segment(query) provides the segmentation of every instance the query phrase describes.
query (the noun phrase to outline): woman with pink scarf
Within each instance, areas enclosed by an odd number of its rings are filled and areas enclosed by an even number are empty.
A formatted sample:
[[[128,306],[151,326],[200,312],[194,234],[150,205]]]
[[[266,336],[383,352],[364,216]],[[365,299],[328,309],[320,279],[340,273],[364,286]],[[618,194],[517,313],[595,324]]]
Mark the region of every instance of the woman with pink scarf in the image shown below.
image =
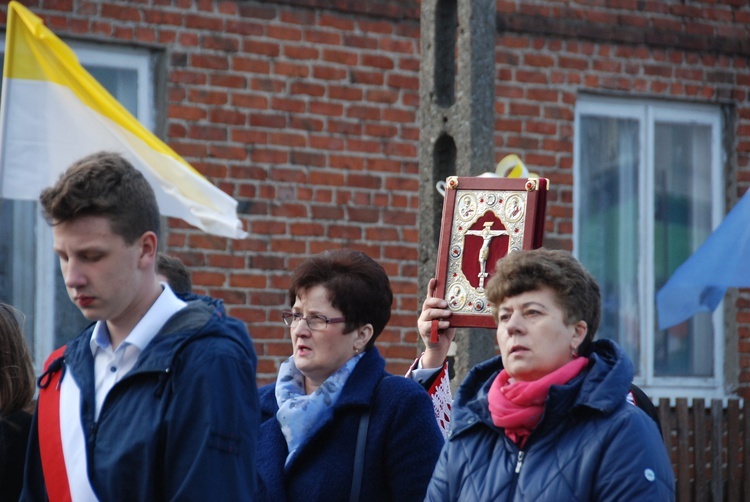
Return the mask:
[[[593,277],[568,252],[542,249],[512,253],[500,260],[486,290],[498,327],[496,336],[501,355],[474,367],[461,386],[452,407],[451,431],[434,472],[425,500],[433,501],[608,500],[674,500],[674,474],[658,429],[649,416],[625,400],[635,371],[632,363],[617,345],[609,340],[593,340],[600,321],[601,298],[599,288]]]

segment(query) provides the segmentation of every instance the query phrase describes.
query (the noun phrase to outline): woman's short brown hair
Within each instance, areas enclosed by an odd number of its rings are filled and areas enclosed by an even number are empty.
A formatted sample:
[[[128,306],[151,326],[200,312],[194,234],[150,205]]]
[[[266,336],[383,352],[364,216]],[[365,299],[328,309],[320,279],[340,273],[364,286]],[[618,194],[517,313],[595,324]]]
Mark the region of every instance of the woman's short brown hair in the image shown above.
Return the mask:
[[[372,347],[376,339],[386,326],[390,318],[393,296],[388,277],[382,266],[362,252],[348,249],[338,249],[324,252],[313,256],[304,261],[294,272],[288,294],[289,304],[293,306],[299,293],[319,285],[324,287],[328,292],[328,299],[333,307],[341,311],[346,320],[345,333],[369,323],[373,326],[373,334],[365,349]]]
[[[0,417],[4,417],[14,412],[25,408],[33,399],[35,390],[34,385],[35,379],[33,365],[26,345],[18,318],[22,315],[14,308],[4,303],[0,303]]]
[[[514,297],[526,292],[536,290],[545,286],[556,292],[560,306],[566,315],[568,324],[573,324],[581,320],[586,322],[588,329],[586,337],[579,347],[579,353],[585,354],[598,329],[601,317],[601,295],[599,285],[591,274],[568,252],[560,250],[542,249],[513,252],[498,260],[494,274],[487,286],[487,299],[496,307],[507,298]],[[495,307],[493,314],[497,323],[497,311]]]

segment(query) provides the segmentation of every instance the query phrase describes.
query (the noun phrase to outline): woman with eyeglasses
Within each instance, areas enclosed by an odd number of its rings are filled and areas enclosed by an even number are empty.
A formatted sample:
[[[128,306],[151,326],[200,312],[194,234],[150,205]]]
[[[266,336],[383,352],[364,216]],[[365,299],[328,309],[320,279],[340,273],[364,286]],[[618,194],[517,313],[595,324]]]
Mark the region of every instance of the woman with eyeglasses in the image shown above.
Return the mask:
[[[276,383],[260,388],[261,422],[257,462],[260,478],[259,500],[278,501],[314,500],[319,501],[415,501],[423,498],[443,442],[430,399],[424,389],[415,381],[385,373],[385,362],[374,345],[390,318],[393,297],[388,277],[382,267],[363,253],[351,250],[334,250],[310,257],[295,270],[289,292],[290,310],[282,313],[283,322],[290,328],[293,354],[281,365]]]

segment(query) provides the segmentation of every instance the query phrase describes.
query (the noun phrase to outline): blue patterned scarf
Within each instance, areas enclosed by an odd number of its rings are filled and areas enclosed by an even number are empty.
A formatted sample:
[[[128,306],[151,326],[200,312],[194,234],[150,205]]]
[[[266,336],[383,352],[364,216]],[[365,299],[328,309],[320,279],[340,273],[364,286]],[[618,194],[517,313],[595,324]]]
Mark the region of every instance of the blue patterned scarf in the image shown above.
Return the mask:
[[[325,413],[337,400],[348,378],[364,353],[351,358],[340,368],[325,380],[323,384],[310,395],[305,394],[304,375],[295,367],[293,355],[281,364],[275,388],[275,395],[279,409],[276,414],[276,418],[280,425],[288,446],[287,465],[297,449],[305,440],[313,435],[321,425],[321,418]]]

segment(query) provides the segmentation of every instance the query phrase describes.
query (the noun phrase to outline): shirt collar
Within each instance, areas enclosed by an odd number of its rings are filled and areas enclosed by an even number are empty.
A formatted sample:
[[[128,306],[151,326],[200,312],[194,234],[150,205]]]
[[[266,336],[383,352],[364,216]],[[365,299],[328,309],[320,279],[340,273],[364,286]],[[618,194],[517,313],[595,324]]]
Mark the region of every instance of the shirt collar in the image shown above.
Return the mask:
[[[163,326],[175,313],[183,308],[188,304],[176,296],[167,283],[161,282],[163,290],[154,303],[121,344],[122,348],[133,344],[140,352],[149,344]],[[90,341],[91,352],[95,355],[98,348],[105,350],[111,348],[111,338],[105,321],[98,321],[95,325]]]

